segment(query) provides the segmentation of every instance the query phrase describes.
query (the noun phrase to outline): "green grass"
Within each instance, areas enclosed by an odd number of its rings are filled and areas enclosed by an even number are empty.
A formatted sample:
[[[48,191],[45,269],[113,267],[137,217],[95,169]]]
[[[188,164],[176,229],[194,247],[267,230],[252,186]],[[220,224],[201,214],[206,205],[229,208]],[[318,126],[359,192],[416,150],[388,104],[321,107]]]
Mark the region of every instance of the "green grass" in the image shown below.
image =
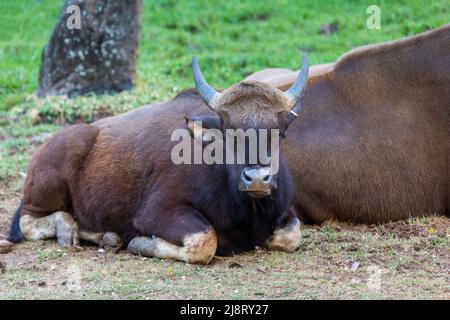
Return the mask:
[[[427,1],[423,0],[375,1],[382,9],[382,29],[378,31],[366,29],[366,8],[374,1],[342,0],[304,0],[252,1],[232,0],[210,1],[203,0],[187,1],[144,1],[142,20],[142,34],[139,52],[137,87],[130,93],[119,95],[117,99],[98,97],[68,103],[62,98],[43,103],[31,97],[36,88],[41,53],[50,36],[63,1],[45,0],[1,0],[0,8],[0,111],[10,110],[19,105],[18,113],[32,110],[31,117],[44,114],[42,121],[55,121],[66,115],[69,122],[82,118],[85,122],[93,119],[96,109],[104,110],[106,104],[108,113],[115,113],[130,109],[142,104],[170,97],[182,89],[192,86],[189,63],[192,55],[198,55],[206,76],[212,84],[218,87],[226,87],[253,72],[269,66],[276,67],[298,68],[300,63],[300,52],[307,52],[313,64],[332,61],[345,52],[360,45],[388,40],[421,32],[449,22],[450,8],[447,0]],[[319,35],[321,25],[335,22],[339,31],[331,36]]]

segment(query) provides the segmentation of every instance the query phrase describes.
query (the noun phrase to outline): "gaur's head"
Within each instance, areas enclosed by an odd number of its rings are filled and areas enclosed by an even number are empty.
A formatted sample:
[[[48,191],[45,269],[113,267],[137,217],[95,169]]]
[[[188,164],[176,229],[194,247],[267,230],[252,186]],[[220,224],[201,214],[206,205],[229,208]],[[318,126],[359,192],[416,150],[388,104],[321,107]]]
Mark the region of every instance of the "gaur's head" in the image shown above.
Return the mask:
[[[195,56],[192,60],[192,69],[196,88],[206,104],[218,115],[214,117],[208,115],[186,118],[192,136],[203,135],[202,140],[208,142],[217,138],[223,139],[224,161],[227,165],[228,178],[240,190],[255,198],[261,198],[271,195],[282,181],[284,174],[289,174],[280,154],[280,143],[292,121],[297,117],[301,107],[300,102],[307,86],[308,78],[308,60],[306,54],[303,59],[302,67],[296,80],[290,89],[284,92],[266,83],[247,81],[241,82],[221,92],[216,91],[205,81]],[[206,133],[214,129],[219,131],[220,135],[215,135],[213,139]],[[197,126],[201,121],[201,131]],[[230,164],[231,158],[235,161]]]

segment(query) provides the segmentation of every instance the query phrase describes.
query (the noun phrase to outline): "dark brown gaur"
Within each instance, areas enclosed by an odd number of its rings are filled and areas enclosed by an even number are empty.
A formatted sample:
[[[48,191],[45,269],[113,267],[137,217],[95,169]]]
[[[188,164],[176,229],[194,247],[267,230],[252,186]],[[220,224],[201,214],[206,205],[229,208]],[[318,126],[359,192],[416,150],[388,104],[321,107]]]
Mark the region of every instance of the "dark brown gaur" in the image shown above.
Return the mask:
[[[278,171],[274,172],[258,163],[227,164],[175,165],[171,160],[171,151],[174,146],[170,135],[175,129],[187,127],[195,137],[195,122],[201,120],[205,129],[215,129],[224,132],[230,129],[287,129],[292,109],[303,93],[308,79],[308,61],[305,55],[298,81],[285,93],[267,84],[250,81],[239,83],[220,93],[211,88],[204,79],[195,57],[193,61],[193,75],[200,94],[195,90],[188,90],[171,101],[96,122],[91,125],[76,125],[64,130],[53,137],[36,153],[31,162],[25,184],[23,202],[17,213],[10,240],[18,241],[19,230],[28,241],[56,236],[61,245],[77,245],[79,239],[110,246],[128,245],[128,250],[140,255],[177,259],[192,263],[208,263],[216,253],[221,255],[253,249],[257,246],[289,251],[295,250],[300,244],[300,222],[291,206],[293,195],[292,179],[287,164],[281,156]],[[177,111],[170,116],[170,121],[162,121],[172,110]],[[224,133],[223,141],[230,138]]]

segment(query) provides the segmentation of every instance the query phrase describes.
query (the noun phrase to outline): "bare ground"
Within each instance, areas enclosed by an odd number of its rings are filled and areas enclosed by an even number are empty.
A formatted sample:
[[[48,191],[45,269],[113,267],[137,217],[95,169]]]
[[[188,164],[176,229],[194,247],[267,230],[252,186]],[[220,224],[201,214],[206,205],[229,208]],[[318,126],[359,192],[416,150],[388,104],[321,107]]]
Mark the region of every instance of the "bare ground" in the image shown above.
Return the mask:
[[[303,242],[300,249],[294,253],[269,252],[261,249],[245,254],[224,258],[216,257],[210,266],[191,265],[179,262],[134,256],[124,251],[117,253],[100,251],[95,247],[85,247],[80,251],[60,248],[55,241],[26,242],[16,245],[11,253],[0,255],[0,299],[227,299],[231,298],[270,299],[420,299],[450,299],[450,219],[442,217],[431,217],[381,225],[369,226],[330,222],[320,226],[303,226]],[[11,217],[19,201],[23,178],[18,174],[0,179],[0,234],[6,235]],[[24,161],[16,153],[25,153],[27,159],[36,146],[36,137],[25,134],[18,138],[31,142],[18,144],[4,143],[9,138],[3,137],[4,152],[8,157],[7,161]],[[22,170],[19,163],[17,171]]]

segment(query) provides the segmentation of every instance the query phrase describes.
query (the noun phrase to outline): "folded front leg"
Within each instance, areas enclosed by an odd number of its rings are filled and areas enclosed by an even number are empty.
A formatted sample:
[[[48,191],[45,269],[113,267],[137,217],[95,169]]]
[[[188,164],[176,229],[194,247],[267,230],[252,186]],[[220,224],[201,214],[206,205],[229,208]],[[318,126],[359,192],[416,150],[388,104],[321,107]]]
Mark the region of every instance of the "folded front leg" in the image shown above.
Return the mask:
[[[208,264],[215,254],[217,247],[217,239],[215,231],[209,223],[195,210],[189,207],[180,207],[172,210],[163,215],[149,219],[142,217],[136,221],[135,225],[140,226],[141,233],[149,236],[141,236],[133,238],[128,246],[128,250],[135,254],[152,257],[163,258],[167,258],[184,261],[188,263]]]
[[[301,237],[300,220],[297,218],[294,210],[290,208],[290,214],[287,220],[275,230],[272,236],[266,241],[267,247],[271,250],[278,250],[291,252],[296,250],[300,246],[301,242]]]

